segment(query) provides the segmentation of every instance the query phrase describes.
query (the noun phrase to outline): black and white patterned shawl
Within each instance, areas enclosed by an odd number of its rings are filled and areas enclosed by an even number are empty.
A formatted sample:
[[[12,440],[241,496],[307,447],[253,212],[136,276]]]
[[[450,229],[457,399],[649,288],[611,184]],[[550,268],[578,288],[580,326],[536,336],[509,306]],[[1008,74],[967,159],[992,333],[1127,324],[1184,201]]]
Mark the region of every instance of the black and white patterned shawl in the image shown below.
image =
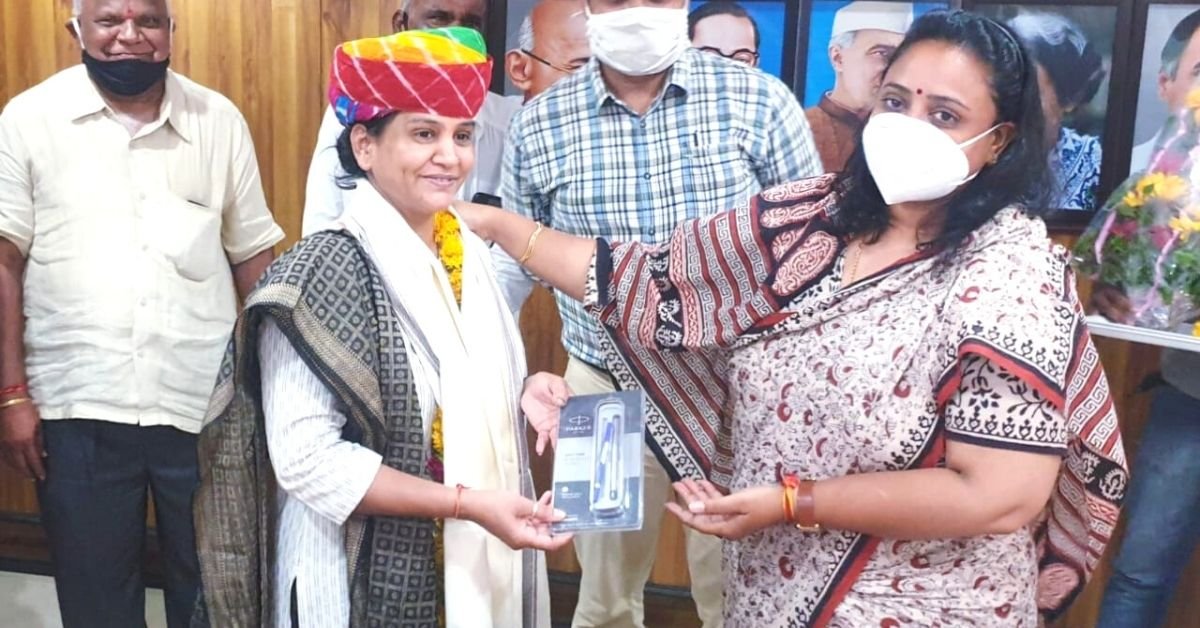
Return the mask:
[[[272,318],[310,368],[335,395],[347,420],[342,436],[382,454],[384,464],[414,476],[430,478],[426,466],[428,448],[400,322],[374,264],[354,238],[343,232],[321,232],[303,240],[270,267],[243,308],[224,358],[200,438],[201,483],[195,499],[195,524],[204,591],[192,626],[229,628],[274,625],[274,553],[278,520],[277,487],[266,444],[257,344],[262,321]],[[436,627],[438,572],[434,565],[433,521],[426,519],[384,517],[352,518],[345,523],[351,597],[351,627]]]

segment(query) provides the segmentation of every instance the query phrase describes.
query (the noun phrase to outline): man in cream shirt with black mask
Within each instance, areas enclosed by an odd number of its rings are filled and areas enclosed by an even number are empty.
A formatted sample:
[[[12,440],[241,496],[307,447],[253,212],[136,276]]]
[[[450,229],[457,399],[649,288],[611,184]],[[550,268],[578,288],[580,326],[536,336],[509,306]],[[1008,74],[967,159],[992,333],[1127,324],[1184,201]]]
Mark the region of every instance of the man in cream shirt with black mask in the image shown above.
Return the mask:
[[[585,6],[588,36],[593,58],[585,67],[558,82],[514,116],[506,144],[501,193],[504,206],[564,232],[619,241],[661,242],[680,221],[726,210],[766,187],[819,174],[822,170],[804,114],[787,86],[758,70],[692,49],[687,32],[687,4],[682,0],[591,0]],[[583,572],[573,626],[643,626],[643,589],[653,565],[664,507],[670,493],[669,476],[656,456],[662,448],[651,438],[645,452],[645,524],[640,532],[579,534],[574,544]],[[615,388],[600,347],[599,328],[579,304],[562,296],[557,302],[564,323],[562,340],[571,358],[565,376],[574,394],[601,393]],[[693,596],[705,628],[722,625],[720,539],[689,532],[687,546]],[[520,310],[533,283],[512,259],[497,252],[502,285],[513,311]],[[654,435],[657,425],[651,415],[647,431]]]
[[[36,480],[40,509],[51,550],[63,627],[99,628],[145,626],[146,615],[142,563],[148,495],[152,495],[163,570],[167,626],[187,627],[200,587],[191,504],[198,482],[197,437],[237,312],[238,299],[248,294],[284,236],[267,209],[248,125],[230,100],[169,70],[174,22],[168,0],[76,0],[67,31],[78,40],[83,60],[11,99],[0,115],[0,458],[21,475]]]

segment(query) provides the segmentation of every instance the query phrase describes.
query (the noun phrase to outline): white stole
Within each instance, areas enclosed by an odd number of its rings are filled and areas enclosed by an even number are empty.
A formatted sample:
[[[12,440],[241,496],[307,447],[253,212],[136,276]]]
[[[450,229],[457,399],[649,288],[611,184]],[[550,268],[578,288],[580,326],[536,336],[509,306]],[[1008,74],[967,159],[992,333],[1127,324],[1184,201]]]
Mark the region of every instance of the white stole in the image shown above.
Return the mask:
[[[516,439],[526,437],[515,429],[521,384],[525,375],[525,358],[519,331],[496,280],[487,246],[460,221],[464,251],[461,311],[457,304],[448,277],[439,259],[368,180],[360,180],[357,188],[346,192],[346,212],[339,223],[362,243],[376,265],[392,301],[409,316],[400,315],[406,338],[418,358],[413,370],[418,389],[425,389],[422,401],[427,430],[433,407],[425,401],[430,395],[441,408],[443,420],[445,485],[519,492],[524,470],[519,464]],[[446,610],[449,628],[511,627],[522,626],[522,556],[478,525],[462,520],[446,519],[444,531]],[[549,626],[548,588],[543,557],[538,553],[537,583],[531,583],[538,597],[537,626]]]

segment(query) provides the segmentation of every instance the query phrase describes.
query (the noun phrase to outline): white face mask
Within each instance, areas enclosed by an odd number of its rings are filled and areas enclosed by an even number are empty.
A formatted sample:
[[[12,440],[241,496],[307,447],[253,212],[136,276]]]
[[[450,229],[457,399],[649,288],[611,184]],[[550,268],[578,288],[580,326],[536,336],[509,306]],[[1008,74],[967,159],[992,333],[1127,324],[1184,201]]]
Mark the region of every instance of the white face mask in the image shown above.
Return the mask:
[[[900,113],[889,112],[871,116],[863,131],[862,138],[863,148],[869,169],[885,202],[890,205],[908,202],[930,201],[944,198],[977,176],[978,172],[970,174],[970,165],[963,150],[994,131],[999,124],[958,145],[950,136],[929,123]]]
[[[644,76],[660,73],[671,67],[691,45],[687,33],[687,9],[636,7],[598,14],[592,14],[585,3],[585,11],[587,15],[587,34],[592,53],[600,62],[616,71],[629,76]]]

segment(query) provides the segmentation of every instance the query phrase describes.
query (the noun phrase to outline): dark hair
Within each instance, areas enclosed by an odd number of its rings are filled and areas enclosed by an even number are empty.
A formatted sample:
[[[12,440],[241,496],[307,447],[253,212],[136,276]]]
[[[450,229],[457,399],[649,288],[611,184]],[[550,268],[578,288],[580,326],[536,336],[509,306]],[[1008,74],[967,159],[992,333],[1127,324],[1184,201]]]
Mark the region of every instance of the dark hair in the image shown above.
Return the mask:
[[[1066,109],[1088,103],[1097,93],[1107,74],[1102,56],[1090,42],[1078,26],[1063,16],[1049,13],[1023,13],[1007,21],[1007,26],[1021,38],[1034,59],[1046,72],[1054,88],[1060,104]]]
[[[1174,28],[1164,45],[1161,54],[1161,72],[1172,79],[1176,78],[1180,59],[1189,42],[1200,27],[1200,9],[1184,17]]]
[[[720,15],[729,15],[734,17],[747,19],[751,24],[754,35],[754,41],[756,52],[760,45],[760,33],[755,19],[740,5],[735,2],[724,0],[713,0],[702,5],[690,13],[688,17],[688,37],[690,41],[694,36],[696,25],[702,20],[709,17]]]
[[[1040,211],[1051,180],[1045,146],[1045,122],[1036,75],[1027,58],[1027,53],[1011,32],[991,19],[959,10],[931,12],[916,20],[891,59],[885,73],[916,44],[928,41],[944,42],[968,51],[990,70],[989,82],[997,112],[996,124],[1011,123],[1016,127],[1013,139],[994,164],[983,168],[973,180],[957,191],[948,204],[942,231],[933,241],[922,243],[922,247],[948,251],[957,247],[974,231],[1004,208],[1024,204],[1031,215]],[[839,179],[838,186],[841,198],[833,223],[846,235],[864,236],[870,241],[877,239],[889,225],[890,215],[867,164],[862,145],[859,141]]]
[[[363,126],[370,137],[378,138],[397,114],[393,112],[384,116],[370,120],[353,124],[345,127],[336,142],[336,149],[342,172],[336,178],[336,183],[338,187],[346,190],[355,188],[357,180],[365,178],[367,174],[358,163],[351,144],[351,132],[355,126]]]

